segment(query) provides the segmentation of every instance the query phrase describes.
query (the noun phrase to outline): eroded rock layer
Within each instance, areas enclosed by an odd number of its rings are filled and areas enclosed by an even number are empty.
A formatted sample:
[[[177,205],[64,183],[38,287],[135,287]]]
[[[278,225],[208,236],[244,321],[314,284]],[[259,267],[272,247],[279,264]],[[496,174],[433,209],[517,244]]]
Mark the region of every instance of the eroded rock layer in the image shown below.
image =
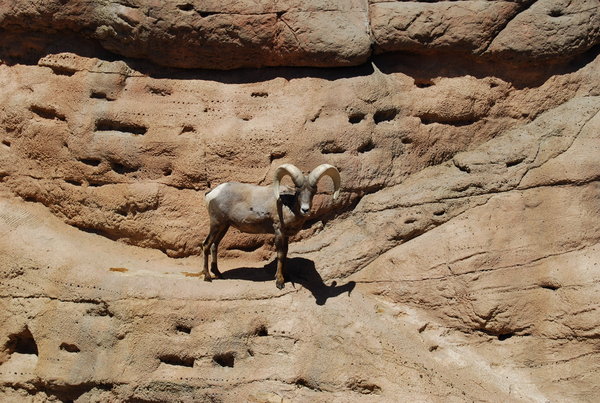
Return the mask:
[[[80,1],[6,2],[0,4],[0,316],[0,400],[13,401],[499,401],[594,401],[599,393],[600,314],[600,181],[600,107],[599,6],[597,1],[515,1],[381,2],[376,0],[341,2],[84,2]],[[306,172],[322,162],[337,165],[343,178],[341,198],[333,204],[327,180],[320,185],[309,224],[291,243],[288,281],[283,292],[275,288],[272,239],[230,231],[221,244],[223,280],[208,284],[200,280],[200,245],[208,229],[203,193],[228,180],[270,185],[274,171],[281,163],[294,163]]]
[[[7,42],[13,52],[22,56],[33,56],[40,51],[39,46],[77,46],[79,41],[89,40],[120,56],[143,58],[163,66],[190,68],[229,69],[244,67],[287,66],[337,67],[363,64],[372,54],[392,51],[426,53],[433,51],[446,51],[495,59],[506,58],[524,61],[560,59],[582,53],[594,46],[600,37],[600,19],[597,0],[565,1],[546,0],[502,1],[460,1],[418,2],[369,0],[289,1],[193,1],[144,2],[135,0],[120,1],[110,0],[100,2],[51,0],[5,2],[0,13],[0,29],[16,36],[25,34],[32,37],[32,42],[24,49]],[[59,39],[66,35],[70,36],[69,44]]]

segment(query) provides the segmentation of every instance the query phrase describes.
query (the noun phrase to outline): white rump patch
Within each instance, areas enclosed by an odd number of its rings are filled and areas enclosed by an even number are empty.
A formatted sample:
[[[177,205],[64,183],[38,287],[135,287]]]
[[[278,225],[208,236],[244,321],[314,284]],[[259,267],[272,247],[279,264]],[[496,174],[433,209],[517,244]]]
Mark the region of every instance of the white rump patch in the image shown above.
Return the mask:
[[[217,197],[222,191],[227,183],[224,183],[219,185],[214,189],[210,191],[210,192],[205,195],[205,200],[207,204],[212,200]]]

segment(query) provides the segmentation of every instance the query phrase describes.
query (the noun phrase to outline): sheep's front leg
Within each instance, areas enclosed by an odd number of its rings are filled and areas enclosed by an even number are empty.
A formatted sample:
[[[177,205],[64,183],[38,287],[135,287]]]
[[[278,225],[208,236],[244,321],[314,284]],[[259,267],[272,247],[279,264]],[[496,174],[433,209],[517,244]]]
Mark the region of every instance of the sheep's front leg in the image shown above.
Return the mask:
[[[283,289],[285,280],[284,275],[284,268],[285,260],[287,256],[288,248],[288,237],[278,232],[275,237],[275,242],[277,250],[277,264],[276,281],[276,285],[278,289]]]

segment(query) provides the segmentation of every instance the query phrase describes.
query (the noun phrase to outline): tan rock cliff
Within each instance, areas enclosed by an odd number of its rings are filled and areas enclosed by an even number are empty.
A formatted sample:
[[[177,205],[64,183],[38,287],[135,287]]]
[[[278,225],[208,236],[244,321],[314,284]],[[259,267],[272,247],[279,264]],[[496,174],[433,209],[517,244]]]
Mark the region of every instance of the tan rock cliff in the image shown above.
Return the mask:
[[[600,246],[600,136],[600,6],[597,1],[329,1],[325,2],[73,1],[0,2],[0,339],[0,401],[155,401],[594,401],[600,393]],[[341,199],[333,204],[329,180],[320,185],[311,220],[290,246],[288,281],[283,291],[275,289],[272,238],[229,231],[221,245],[223,280],[206,283],[200,279],[200,245],[208,230],[203,193],[230,179],[269,186],[276,166],[290,162],[307,171],[319,163],[332,163],[340,169],[343,181]]]

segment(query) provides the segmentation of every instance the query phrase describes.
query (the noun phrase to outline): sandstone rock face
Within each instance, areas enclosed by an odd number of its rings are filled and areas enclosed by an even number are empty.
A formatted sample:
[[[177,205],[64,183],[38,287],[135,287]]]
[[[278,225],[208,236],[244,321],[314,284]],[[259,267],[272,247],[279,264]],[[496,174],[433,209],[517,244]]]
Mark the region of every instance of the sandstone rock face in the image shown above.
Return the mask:
[[[495,58],[514,59],[521,62],[534,60],[553,59],[581,53],[598,43],[600,32],[600,17],[598,13],[598,5],[595,0],[575,2],[549,0],[545,1],[514,1],[409,2],[374,2],[371,6],[371,23],[376,52],[405,51],[419,52],[442,51],[461,52]]]
[[[599,394],[600,192],[600,74],[598,2],[542,1],[379,2],[371,1],[152,2],[3,2],[0,7],[0,286],[0,398],[4,401],[484,401],[594,401]],[[309,223],[291,242],[286,289],[275,289],[272,238],[229,230],[222,243],[220,264],[226,278],[209,284],[200,280],[200,245],[209,228],[203,193],[228,180],[268,185],[277,166],[292,162],[305,171],[325,162],[339,167],[343,180],[340,200],[332,202],[330,180],[320,184]]]
[[[66,32],[75,34],[77,38],[95,40],[108,50],[122,56],[148,59],[159,64],[172,67],[229,69],[243,67],[292,65],[305,66],[334,66],[357,65],[365,62],[370,54],[371,41],[368,32],[367,4],[363,1],[286,1],[282,2],[226,1],[153,2],[131,1],[88,2],[84,1],[67,2],[66,1],[15,2],[4,7],[1,26],[11,31],[30,30],[32,26],[40,33]]]
[[[523,5],[514,2],[496,1],[468,1],[458,4],[447,1],[430,3],[412,2],[408,3],[400,2],[384,2],[372,4],[371,13],[371,22],[376,45],[376,50],[380,52],[399,51],[412,51],[419,52],[427,49],[444,50],[459,50],[471,53],[481,53],[488,47],[490,42],[498,35],[511,19],[522,10]]]
[[[243,67],[286,66],[338,67],[361,65],[369,59],[373,48],[376,53],[397,52],[430,53],[444,51],[520,61],[562,59],[585,52],[598,43],[600,36],[600,21],[597,0],[586,0],[577,2],[548,0],[501,1],[417,2],[368,0],[288,1],[191,1],[144,2],[136,0],[95,2],[51,0],[4,2],[0,11],[0,27],[7,35],[30,35],[30,42],[24,47],[14,46],[11,40],[3,44],[19,57],[35,57],[43,54],[45,48],[88,48],[96,44],[120,56],[147,59],[162,66],[186,68],[231,69]]]
[[[536,1],[526,10],[517,15],[507,24],[506,28],[497,35],[487,49],[488,53],[497,54],[512,58],[529,58],[550,59],[556,57],[559,53],[565,56],[577,54],[597,43],[600,32],[600,16],[598,12],[598,4],[595,0],[577,2],[557,1],[545,0],[547,1]]]

